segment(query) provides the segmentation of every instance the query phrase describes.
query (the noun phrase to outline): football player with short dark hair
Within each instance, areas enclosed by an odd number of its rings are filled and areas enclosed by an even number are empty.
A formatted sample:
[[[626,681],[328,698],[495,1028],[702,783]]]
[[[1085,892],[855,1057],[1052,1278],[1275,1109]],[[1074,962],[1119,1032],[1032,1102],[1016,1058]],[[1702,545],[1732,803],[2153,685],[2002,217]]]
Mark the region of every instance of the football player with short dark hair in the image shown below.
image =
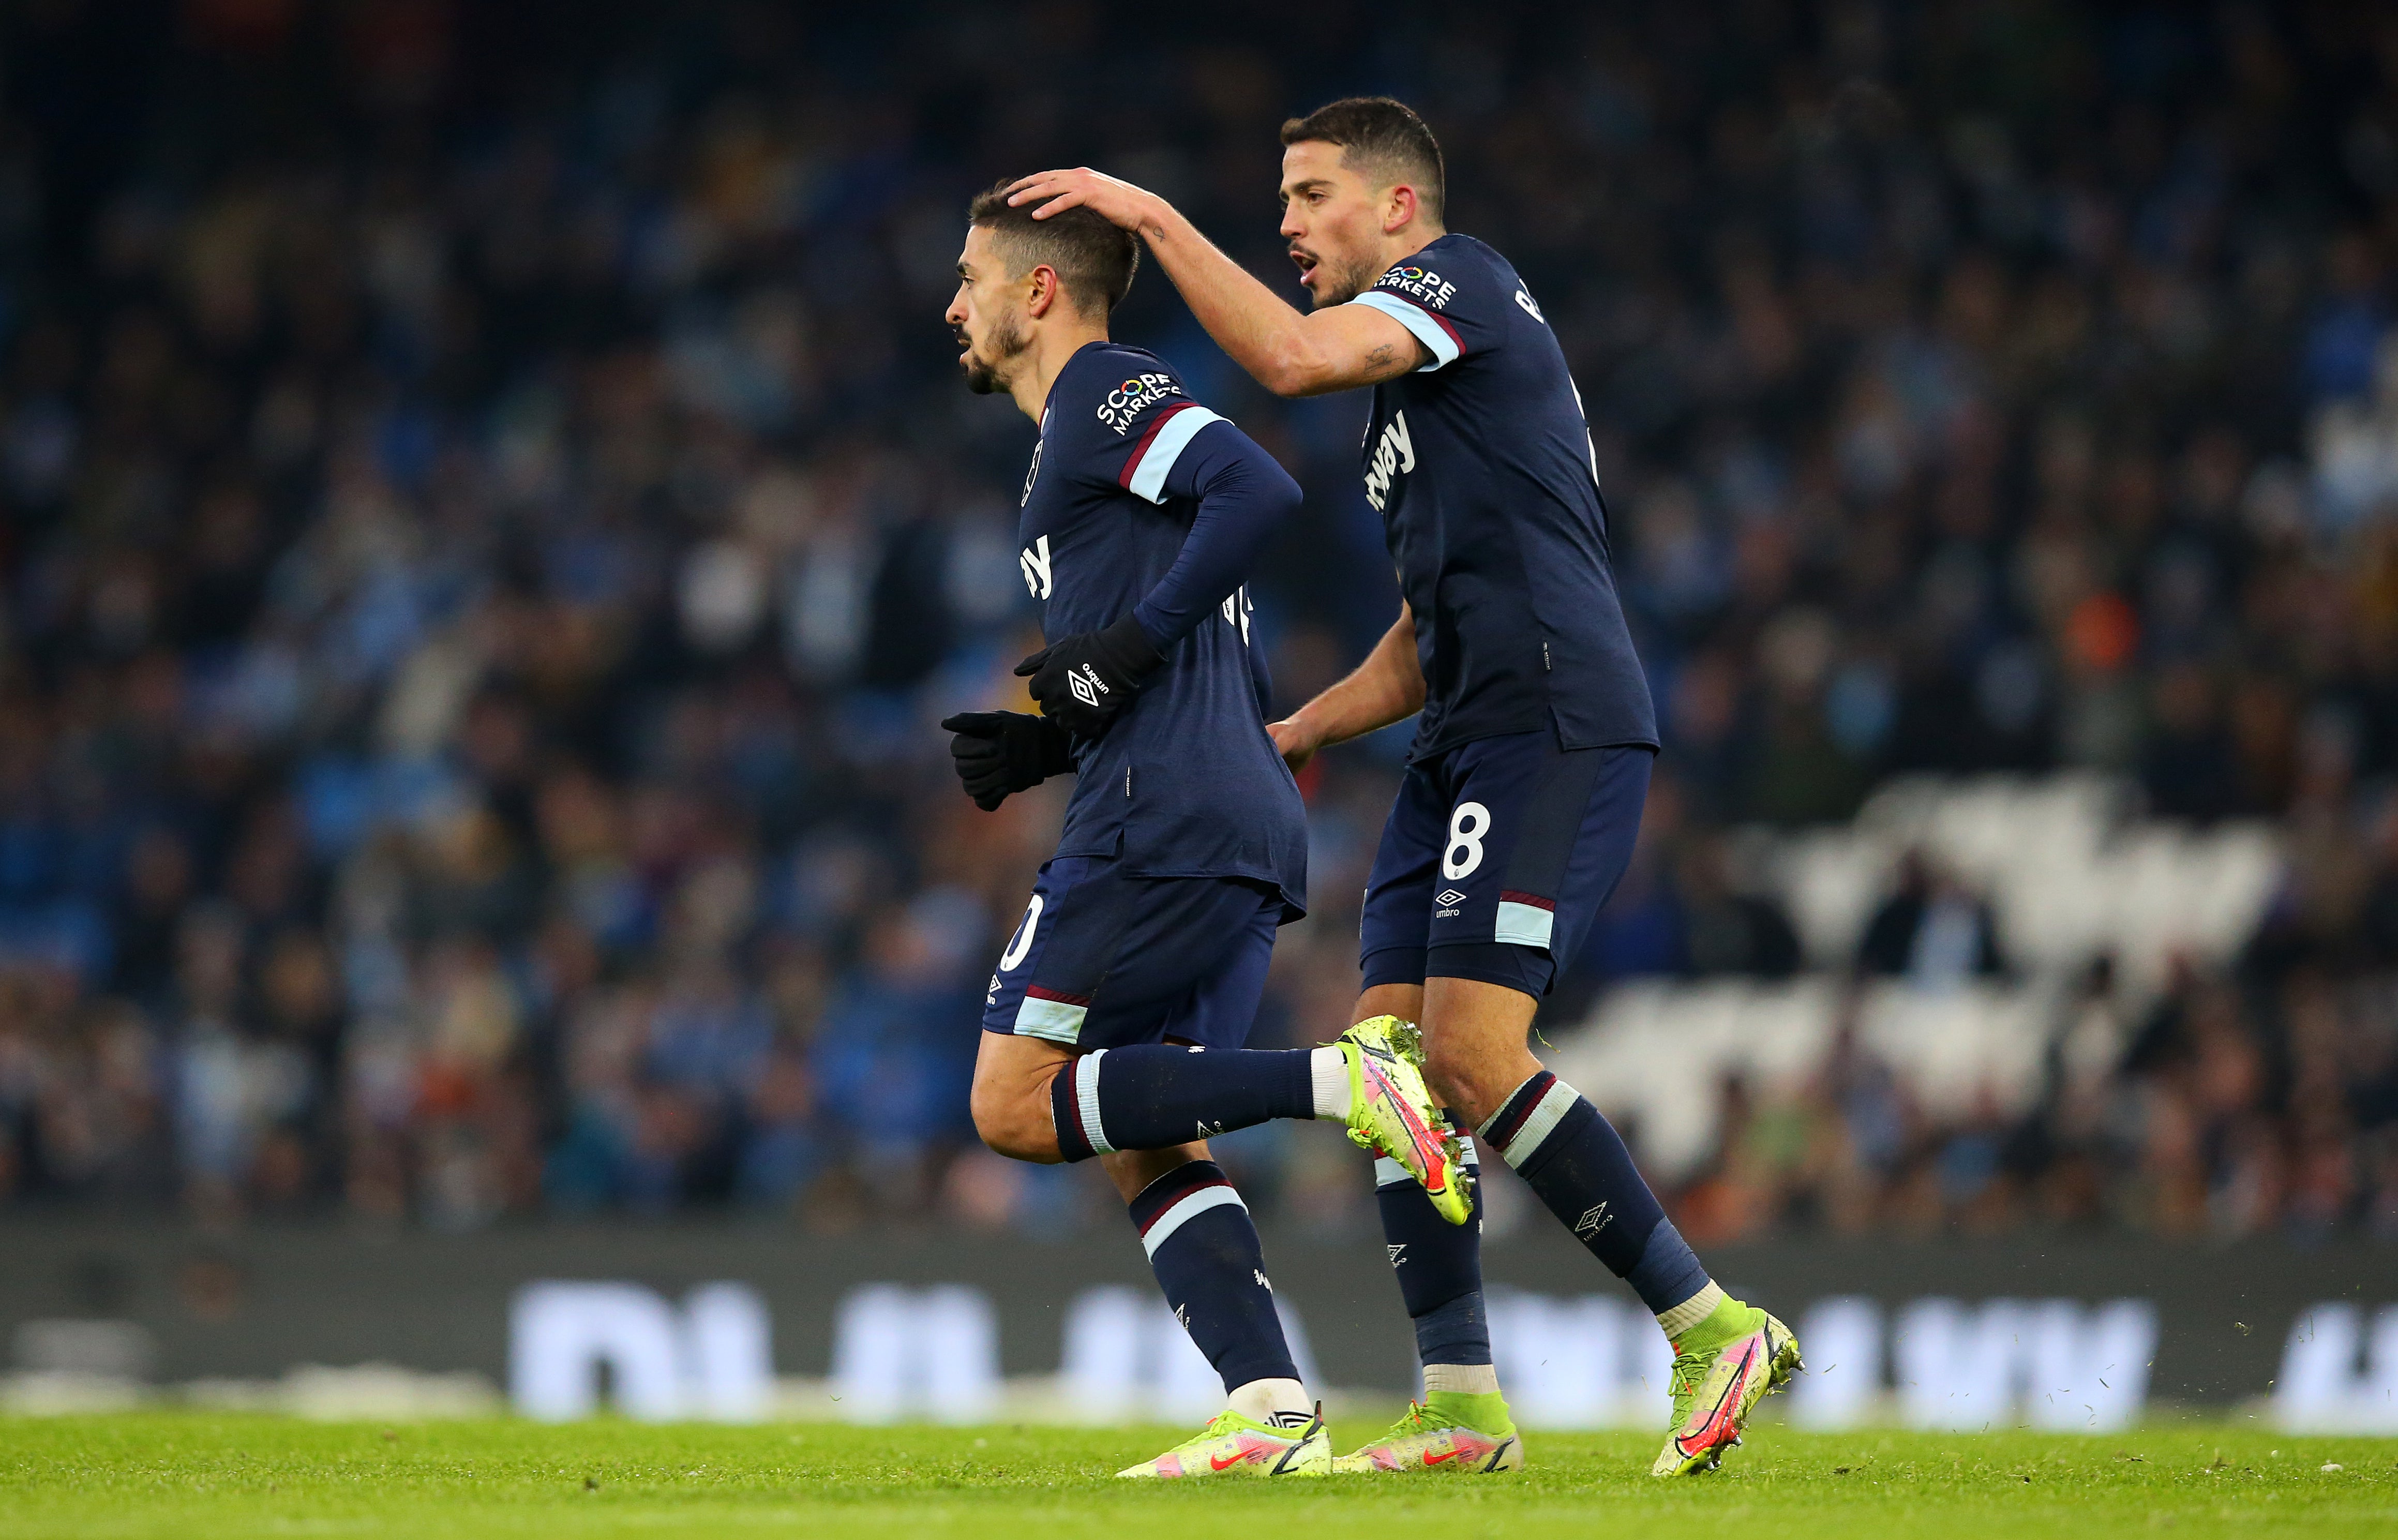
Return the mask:
[[[1214,247],[1161,197],[1085,169],[1025,178],[1009,196],[1046,219],[1098,213],[1142,238],[1212,337],[1260,383],[1283,397],[1373,386],[1363,467],[1367,499],[1383,518],[1405,602],[1397,622],[1359,669],[1270,730],[1295,768],[1319,750],[1419,714],[1408,767],[1377,856],[1366,900],[1357,1016],[1420,1022],[1427,1081],[1447,1110],[1516,1169],[1570,1232],[1652,1309],[1676,1351],[1673,1425],[1653,1471],[1665,1477],[1713,1467],[1760,1398],[1798,1367],[1797,1341],[1779,1320],[1726,1295],[1680,1237],[1603,1114],[1541,1065],[1527,1045],[1533,1016],[1629,862],[1658,741],[1652,704],[1618,600],[1592,443],[1564,354],[1537,301],[1499,251],[1446,225],[1445,161],[1421,117],[1392,99],[1337,101],[1283,127],[1283,233],[1313,306],[1299,312]],[[1384,1169],[1378,1187],[1389,1251],[1417,1331],[1428,1398],[1385,1435],[1340,1463],[1351,1469],[1512,1469],[1522,1452],[1491,1365],[1475,1226],[1440,1224],[1415,1186]]]
[[[1089,211],[1038,223],[995,190],[974,200],[949,318],[971,389],[1008,395],[1041,429],[1020,496],[1020,564],[1050,643],[1017,666],[1042,712],[973,711],[945,721],[965,790],[986,809],[1056,773],[1077,776],[1060,840],[990,982],[971,1101],[977,1130],[996,1152],[1037,1162],[1098,1158],[1123,1196],[1171,1307],[1223,1378],[1231,1407],[1198,1436],[1125,1476],[1323,1475],[1332,1458],[1323,1422],[1300,1382],[1275,1311],[1254,1223],[1205,1140],[1274,1117],[1329,1117],[1405,1168],[1462,1223],[1467,1206],[1418,1068],[1384,1022],[1363,1022],[1321,1050],[1246,1049],[1277,926],[1303,912],[1305,816],[1291,773],[1264,726],[1268,693],[1243,579],[1266,538],[1300,501],[1297,485],[1255,442],[1191,398],[1175,371],[1153,355],[1110,341],[1107,314],[1129,288],[1139,249],[1133,237]]]

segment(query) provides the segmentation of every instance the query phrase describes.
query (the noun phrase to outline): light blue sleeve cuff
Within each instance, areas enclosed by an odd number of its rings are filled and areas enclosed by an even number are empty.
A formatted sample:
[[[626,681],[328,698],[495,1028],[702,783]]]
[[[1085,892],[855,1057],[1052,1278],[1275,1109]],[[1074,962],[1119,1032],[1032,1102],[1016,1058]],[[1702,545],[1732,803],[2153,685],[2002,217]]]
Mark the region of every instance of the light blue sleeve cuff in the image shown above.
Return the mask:
[[[1204,426],[1226,420],[1204,407],[1190,405],[1173,412],[1140,453],[1140,459],[1125,481],[1127,490],[1154,504],[1165,501],[1164,484],[1182,451]]]
[[[1449,331],[1425,310],[1395,295],[1369,290],[1350,303],[1371,307],[1396,319],[1433,354],[1433,361],[1421,367],[1420,371],[1433,371],[1454,361],[1462,355],[1459,343]]]

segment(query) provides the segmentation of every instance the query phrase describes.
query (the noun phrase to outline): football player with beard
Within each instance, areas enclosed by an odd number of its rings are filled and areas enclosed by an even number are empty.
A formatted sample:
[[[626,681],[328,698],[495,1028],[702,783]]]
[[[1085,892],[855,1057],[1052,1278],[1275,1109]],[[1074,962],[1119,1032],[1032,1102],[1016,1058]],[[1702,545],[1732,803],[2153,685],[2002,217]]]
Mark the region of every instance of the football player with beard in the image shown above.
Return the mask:
[[[970,389],[1007,395],[1040,428],[1020,499],[1020,564],[1050,643],[1017,666],[1042,712],[966,712],[944,722],[964,788],[985,810],[1053,774],[1076,775],[1061,837],[990,981],[971,1101],[977,1131],[999,1154],[1040,1163],[1098,1158],[1123,1196],[1170,1306],[1222,1377],[1231,1405],[1205,1431],[1123,1476],[1324,1475],[1333,1457],[1322,1419],[1300,1385],[1274,1306],[1254,1223],[1205,1140],[1274,1117],[1338,1119],[1462,1223],[1469,1203],[1400,1022],[1363,1020],[1322,1049],[1246,1048],[1277,927],[1303,912],[1305,815],[1291,772],[1264,725],[1269,695],[1242,580],[1265,541],[1300,499],[1287,474],[1245,434],[1192,399],[1165,361],[1108,338],[1108,314],[1131,284],[1138,243],[1092,212],[1038,222],[995,189],[974,201],[949,314]]]

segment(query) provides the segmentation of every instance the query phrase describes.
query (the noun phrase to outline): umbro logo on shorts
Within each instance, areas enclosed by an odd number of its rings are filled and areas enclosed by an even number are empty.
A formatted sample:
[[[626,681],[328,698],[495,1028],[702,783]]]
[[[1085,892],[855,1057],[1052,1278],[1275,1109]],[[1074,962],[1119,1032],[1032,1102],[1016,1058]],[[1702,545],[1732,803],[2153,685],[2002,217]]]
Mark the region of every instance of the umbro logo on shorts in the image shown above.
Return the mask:
[[[1457,907],[1466,901],[1468,896],[1453,887],[1443,891],[1435,896],[1435,901],[1445,907]]]

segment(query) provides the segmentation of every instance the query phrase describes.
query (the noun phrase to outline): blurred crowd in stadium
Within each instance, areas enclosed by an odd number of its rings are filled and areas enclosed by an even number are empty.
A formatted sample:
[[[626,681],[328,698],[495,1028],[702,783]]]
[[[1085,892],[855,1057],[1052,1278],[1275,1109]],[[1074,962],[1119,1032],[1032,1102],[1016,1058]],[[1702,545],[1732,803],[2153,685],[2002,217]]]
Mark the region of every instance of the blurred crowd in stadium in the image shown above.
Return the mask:
[[[2293,854],[2287,888],[2244,952],[2136,1001],[2092,975],[2060,982],[2055,1074],[2028,1116],[1934,1124],[1867,1058],[1837,1056],[1794,1101],[1729,1087],[1724,1149],[1674,1201],[1706,1242],[1794,1226],[2121,1224],[2178,1235],[2398,1228],[2398,19],[2369,4],[2168,7],[1689,0],[1645,6],[1220,9],[1176,35],[1083,1],[807,20],[788,6],[473,7],[457,0],[194,0],[131,7],[29,0],[0,24],[0,1209],[351,1216],[464,1227],[520,1214],[752,1209],[832,1228],[935,1214],[1039,1228],[1113,1222],[1089,1173],[1016,1168],[975,1149],[963,1108],[983,982],[1063,803],[1055,786],[979,815],[952,782],[939,716],[1007,700],[1034,633],[1012,539],[1028,425],[961,388],[942,322],[966,196],[1000,174],[1088,161],[1165,191],[1245,262],[1276,276],[1275,125],[1341,91],[1388,88],[1421,108],[1448,149],[1454,223],[1511,255],[1567,345],[1590,411],[1623,577],[1669,739],[1637,866],[1549,1019],[1570,1023],[1613,978],[1797,968],[1789,918],[1743,884],[1725,830],[1841,818],[1890,774],[2096,767],[2135,778],[2159,817],[2278,819]],[[1395,592],[1354,468],[1362,399],[1276,404],[1233,374],[1152,272],[1118,319],[1291,465],[1311,501],[1253,588],[1286,705],[1327,683],[1389,622]],[[1284,934],[1260,1042],[1311,1042],[1347,1020],[1357,895],[1404,743],[1332,752],[1311,774],[1314,915]],[[1341,1145],[1284,1129],[1233,1145],[1260,1207],[1370,1227],[1367,1173]],[[1897,875],[1857,966],[1907,974],[1936,874]],[[1980,935],[1959,969],[2007,973],[2004,935]]]

